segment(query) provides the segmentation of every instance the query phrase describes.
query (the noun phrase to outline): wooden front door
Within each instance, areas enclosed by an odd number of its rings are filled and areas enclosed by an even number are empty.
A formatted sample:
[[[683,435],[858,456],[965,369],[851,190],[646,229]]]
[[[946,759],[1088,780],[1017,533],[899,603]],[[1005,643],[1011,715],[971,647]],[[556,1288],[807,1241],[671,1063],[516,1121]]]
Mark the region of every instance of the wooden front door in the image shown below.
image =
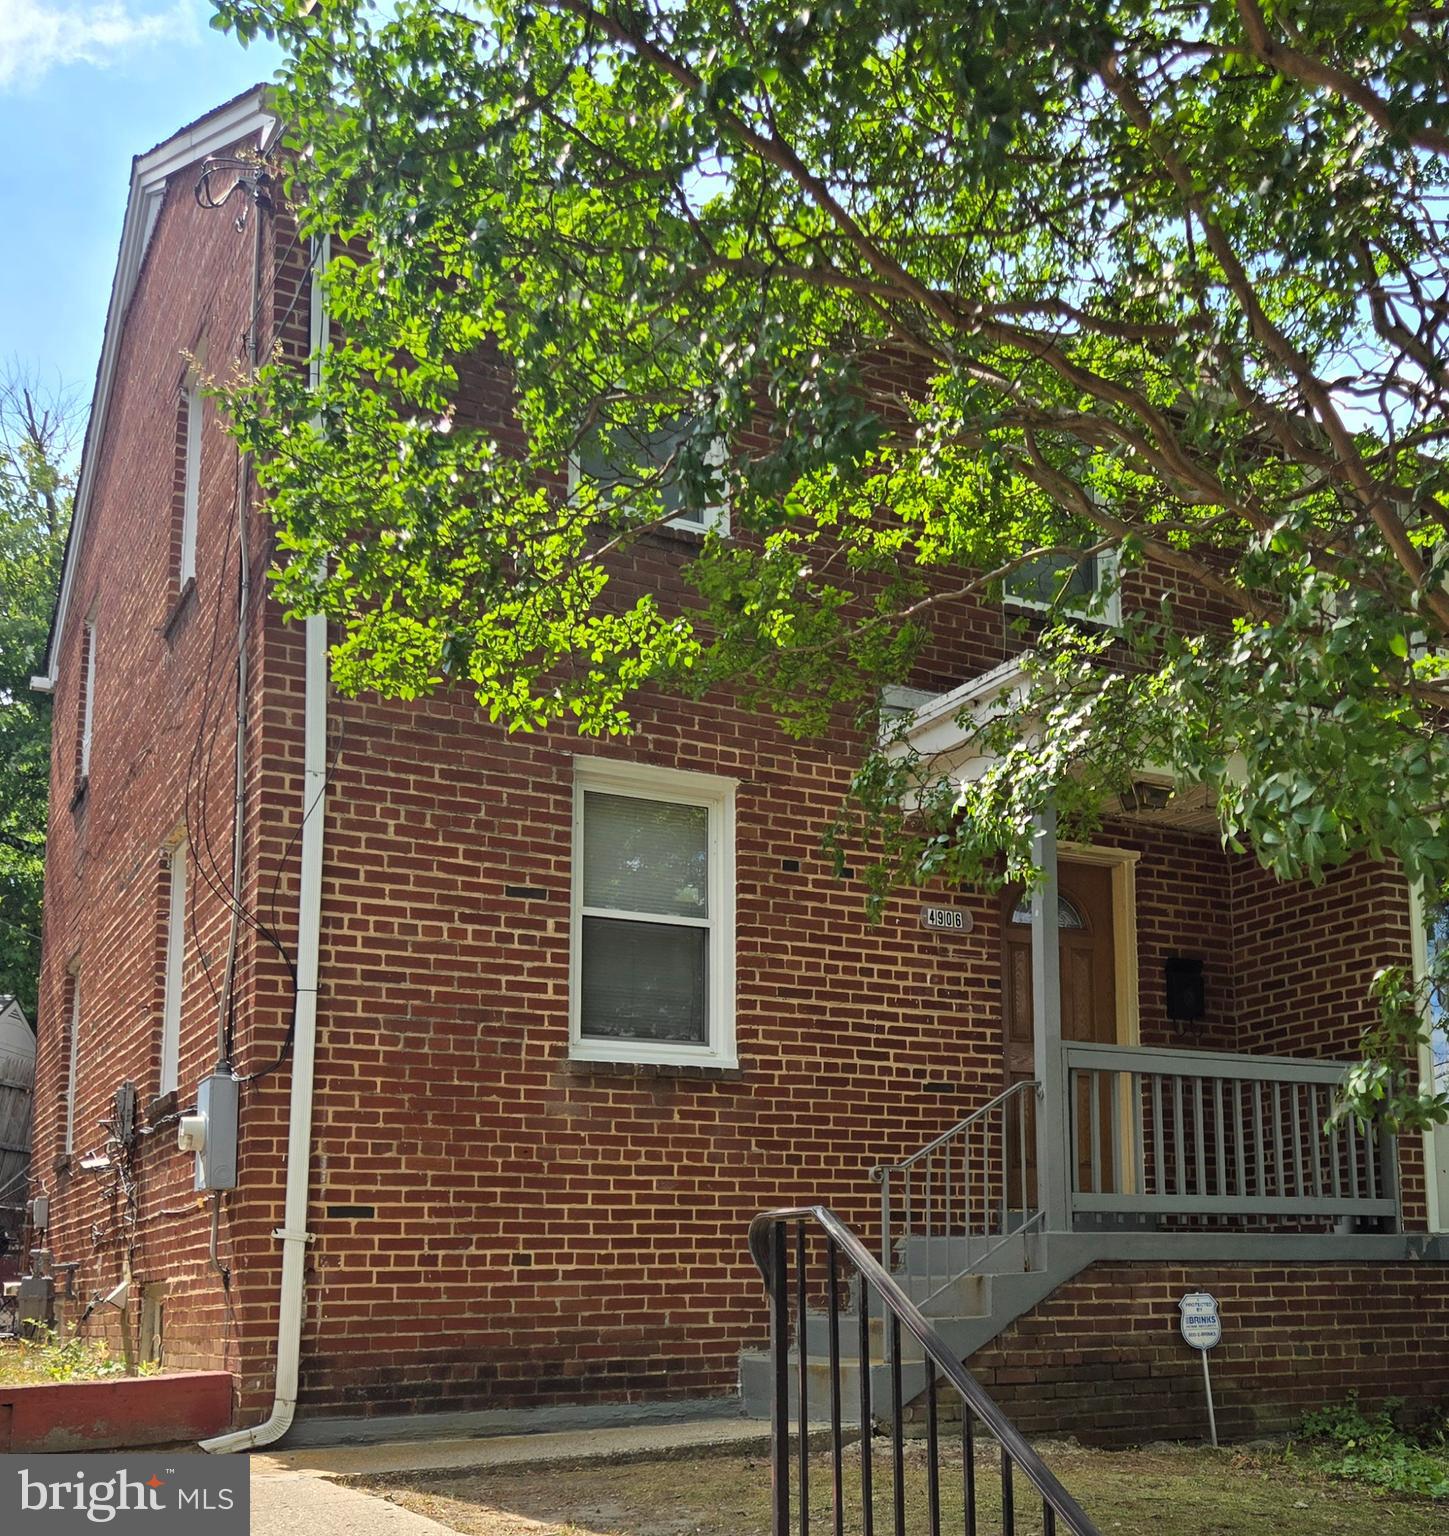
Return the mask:
[[[1112,873],[1109,866],[1076,863],[1063,859],[1058,866],[1058,932],[1061,984],[1061,1027],[1063,1040],[1117,1043],[1116,945],[1113,918]],[[1030,908],[1021,887],[1008,889],[1000,909],[1002,943],[1005,1074],[1006,1085],[1035,1077]],[[1082,1187],[1090,1187],[1091,1144],[1085,1114],[1078,1149]],[[1111,1179],[1110,1104],[1104,1099],[1100,1119],[1103,1131],[1100,1165]],[[1028,1198],[1034,1202],[1034,1177],[1029,1177]],[[1103,1092],[1110,1092],[1110,1083],[1104,1079]]]

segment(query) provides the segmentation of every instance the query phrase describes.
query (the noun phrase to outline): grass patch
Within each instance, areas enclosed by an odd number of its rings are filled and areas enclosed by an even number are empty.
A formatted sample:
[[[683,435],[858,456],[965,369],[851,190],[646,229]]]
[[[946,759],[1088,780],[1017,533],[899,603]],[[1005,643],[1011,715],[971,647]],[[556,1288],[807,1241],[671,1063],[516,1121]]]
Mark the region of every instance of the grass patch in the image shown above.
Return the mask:
[[[103,1380],[127,1375],[124,1360],[112,1352],[104,1340],[82,1338],[72,1332],[64,1336],[53,1330],[36,1339],[6,1340],[0,1347],[0,1385],[8,1386]],[[140,1366],[135,1374],[146,1375],[159,1373],[159,1365],[149,1362]]]
[[[1280,1451],[1252,1454],[1168,1446],[1125,1452],[1090,1451],[1068,1443],[1041,1446],[1043,1457],[1107,1536],[1440,1536],[1445,1528],[1443,1508],[1331,1478]],[[459,1474],[450,1478],[381,1476],[364,1480],[373,1491],[470,1536],[769,1536],[769,1465],[766,1457],[734,1455],[543,1468],[509,1467]],[[907,1532],[929,1532],[924,1445],[908,1444],[904,1490]],[[1000,1531],[1000,1462],[982,1448],[978,1464],[978,1517],[982,1532]],[[962,1458],[942,1450],[941,1529],[961,1532],[964,1499]],[[816,1454],[810,1462],[812,1536],[831,1536],[831,1458]],[[893,1496],[889,1444],[877,1441],[873,1458],[875,1530],[891,1532]],[[844,1530],[851,1536],[863,1531],[858,1449],[847,1451]],[[1018,1478],[1015,1493],[1016,1531],[1022,1536],[1043,1531],[1040,1504]],[[798,1497],[792,1486],[792,1509],[798,1522]]]

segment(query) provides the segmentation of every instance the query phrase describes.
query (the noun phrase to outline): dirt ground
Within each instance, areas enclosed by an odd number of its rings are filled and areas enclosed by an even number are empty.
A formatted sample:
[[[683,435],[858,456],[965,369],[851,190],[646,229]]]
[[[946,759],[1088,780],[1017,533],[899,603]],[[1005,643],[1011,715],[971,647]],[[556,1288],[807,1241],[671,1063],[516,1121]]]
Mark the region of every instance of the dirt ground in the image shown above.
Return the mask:
[[[1106,1536],[1429,1536],[1449,1533],[1449,1509],[1444,1504],[1394,1499],[1320,1477],[1276,1451],[1255,1453],[1171,1447],[1101,1453],[1064,1444],[1040,1447],[1047,1461]],[[765,1457],[738,1455],[547,1468],[517,1468],[426,1479],[380,1478],[362,1480],[371,1491],[472,1536],[769,1536],[769,1466]],[[922,1446],[908,1446],[906,1530],[912,1535],[929,1531]],[[822,1454],[811,1465],[811,1533],[832,1536],[830,1459]],[[982,1453],[978,1469],[980,1531],[1000,1531],[999,1471],[996,1460]],[[942,1531],[961,1532],[964,1495],[959,1454],[952,1465],[943,1452]],[[883,1444],[877,1446],[874,1462],[876,1532],[892,1531],[889,1456]],[[858,1451],[849,1450],[846,1463],[845,1531],[851,1536],[862,1532]],[[1021,1536],[1042,1532],[1040,1506],[1017,1482],[1015,1530]]]

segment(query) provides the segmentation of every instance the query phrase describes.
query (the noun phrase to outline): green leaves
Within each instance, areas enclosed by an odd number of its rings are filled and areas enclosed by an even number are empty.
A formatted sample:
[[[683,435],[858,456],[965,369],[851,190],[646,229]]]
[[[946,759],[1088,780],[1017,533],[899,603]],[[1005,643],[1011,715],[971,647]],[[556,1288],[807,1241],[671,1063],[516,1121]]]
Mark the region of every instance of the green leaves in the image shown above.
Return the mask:
[[[14,994],[34,1022],[40,958],[41,907],[50,769],[50,711],[48,698],[31,691],[28,681],[42,666],[70,514],[71,482],[61,463],[68,453],[71,424],[65,405],[46,405],[23,383],[0,384],[0,994]]]
[[[218,14],[244,35],[277,35],[289,53],[278,102],[297,156],[289,183],[306,233],[330,233],[342,251],[328,284],[342,336],[316,393],[283,365],[229,403],[260,464],[279,529],[278,589],[296,612],[321,606],[337,624],[339,684],[404,697],[467,680],[487,714],[513,728],[627,732],[639,689],[726,690],[800,734],[855,732],[861,770],[838,836],[869,842],[871,883],[1019,870],[1031,818],[1050,794],[1083,836],[1148,763],[1216,812],[1224,839],[1284,878],[1313,877],[1364,851],[1440,887],[1449,868],[1438,820],[1449,786],[1440,720],[1449,699],[1449,481],[1439,456],[1449,375],[1449,316],[1441,297],[1448,99],[1433,23],[1349,0],[1292,19],[1292,49],[1267,47],[1237,5],[1152,6],[1140,0],[760,4],[474,0],[444,9],[416,0],[375,11],[357,0],[224,0]],[[1028,687],[984,733],[995,763],[966,789],[876,746],[878,688],[927,676],[937,687],[1029,641]],[[728,503],[733,534],[679,555],[680,586],[642,594],[628,579],[630,553],[668,524],[678,494],[693,508]],[[1004,602],[1032,569],[1063,571],[1042,616]],[[1120,573],[1075,607],[1068,573],[1115,549]],[[604,489],[578,470],[601,444],[615,472]]]

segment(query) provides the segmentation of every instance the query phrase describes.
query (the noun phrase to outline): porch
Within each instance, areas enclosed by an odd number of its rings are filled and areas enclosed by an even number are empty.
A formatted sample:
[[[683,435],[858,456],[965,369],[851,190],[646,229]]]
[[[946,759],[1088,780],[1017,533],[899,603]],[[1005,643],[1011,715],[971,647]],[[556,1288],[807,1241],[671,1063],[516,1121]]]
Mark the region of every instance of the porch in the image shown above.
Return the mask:
[[[910,1269],[923,1303],[967,1275],[1000,1267],[999,1251],[1010,1245],[1009,1266],[1037,1267],[1037,1241],[1049,1234],[1097,1234],[1091,1251],[1105,1257],[1150,1248],[1166,1255],[1177,1237],[1316,1237],[1325,1257],[1348,1238],[1391,1237],[1404,1231],[1397,1141],[1385,1128],[1329,1120],[1346,1061],[1341,1029],[1323,1030],[1332,1058],[1141,1043],[1137,995],[1135,853],[1121,849],[1059,849],[1051,815],[1037,825],[1037,878],[1028,897],[1007,896],[1002,908],[1002,1034],[1007,1087],[914,1152],[872,1170],[880,1186],[880,1257],[886,1269]],[[1114,894],[1093,913],[1086,873],[1109,872]],[[1063,887],[1062,860],[1083,879]],[[1203,1251],[1224,1254],[1237,1245],[1209,1244]]]
[[[1373,1013],[1368,984],[1380,965],[1414,961],[1409,890],[1390,870],[1365,864],[1315,888],[1278,883],[1249,857],[1224,851],[1212,807],[1145,769],[1132,794],[1107,810],[1100,846],[1061,845],[1050,807],[1033,828],[1034,879],[1028,891],[1007,892],[995,910],[1000,947],[1002,1090],[923,1146],[875,1167],[881,1195],[880,1253],[886,1268],[928,1261],[940,1275],[969,1273],[1010,1242],[1029,1268],[1031,1240],[1049,1234],[1095,1234],[1107,1253],[1116,1238],[1159,1248],[1174,1238],[1316,1238],[1319,1246],[1435,1228],[1439,1193],[1416,1136],[1401,1149],[1384,1128],[1328,1123],[1339,1082]],[[932,775],[974,779],[990,762],[985,730],[1004,708],[1018,706],[1024,682],[1019,662],[1008,662],[944,695],[897,700],[903,719],[888,750],[914,753]]]
[[[1044,1267],[1045,1234],[1059,1234],[1053,1246],[1102,1257],[1271,1255],[1376,1256],[1403,1251],[1396,1139],[1381,1126],[1366,1132],[1351,1120],[1330,1127],[1328,1116],[1342,1064],[1292,1058],[1058,1041],[1056,1048],[1056,1099],[1049,1103],[1040,1079],[1018,1082],[907,1158],[879,1166],[881,1263],[911,1273],[917,1299],[927,1304],[969,1275]],[[1091,1243],[1065,1244],[1065,1234],[1095,1235]]]

